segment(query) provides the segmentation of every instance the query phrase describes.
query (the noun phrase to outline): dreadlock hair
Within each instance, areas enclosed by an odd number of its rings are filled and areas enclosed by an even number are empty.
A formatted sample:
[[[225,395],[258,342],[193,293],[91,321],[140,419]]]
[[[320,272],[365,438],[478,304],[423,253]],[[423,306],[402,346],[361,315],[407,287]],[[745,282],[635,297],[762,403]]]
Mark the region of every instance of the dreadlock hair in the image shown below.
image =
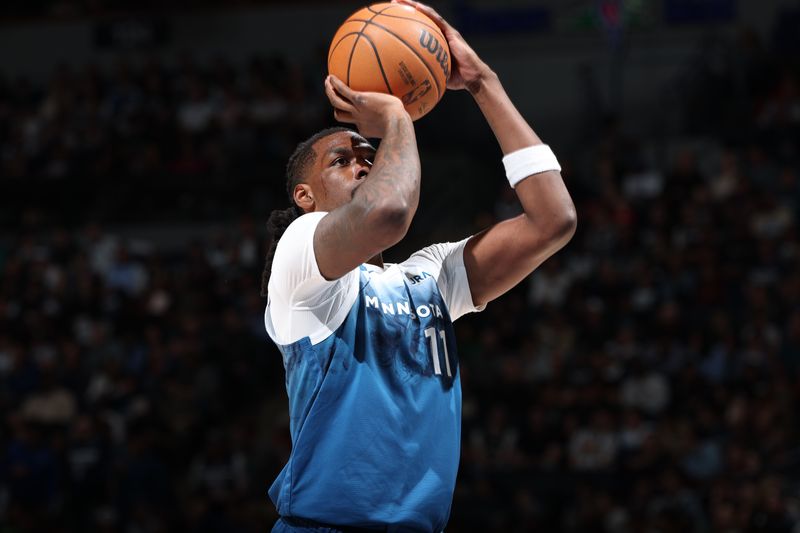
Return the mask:
[[[283,234],[291,223],[305,212],[294,202],[293,192],[297,184],[302,183],[309,166],[316,160],[317,155],[313,148],[316,142],[330,135],[341,132],[350,132],[354,130],[343,127],[332,127],[321,130],[302,142],[298,144],[288,161],[286,168],[286,188],[290,203],[290,207],[272,211],[267,222],[268,246],[265,261],[265,265],[262,275],[261,296],[266,297],[274,257],[278,243]]]

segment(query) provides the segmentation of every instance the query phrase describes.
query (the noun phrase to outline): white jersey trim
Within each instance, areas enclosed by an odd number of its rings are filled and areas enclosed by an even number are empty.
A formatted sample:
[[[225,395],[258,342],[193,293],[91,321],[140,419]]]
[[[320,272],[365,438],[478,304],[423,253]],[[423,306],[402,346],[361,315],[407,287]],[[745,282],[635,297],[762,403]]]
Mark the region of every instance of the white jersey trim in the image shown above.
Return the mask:
[[[314,233],[319,222],[328,213],[316,212],[301,216],[288,227],[277,246],[268,287],[269,296],[264,318],[267,333],[278,345],[288,345],[307,337],[313,345],[323,341],[339,328],[356,302],[359,294],[359,267],[335,280],[326,280],[319,271],[313,247]],[[431,245],[413,254],[404,262],[397,264],[386,264],[383,269],[373,265],[366,265],[370,276],[379,278],[396,266],[402,271],[426,269],[434,277],[453,321],[469,312],[482,311],[485,306],[476,309],[473,303],[463,260],[463,250],[468,238],[456,243],[443,243]]]

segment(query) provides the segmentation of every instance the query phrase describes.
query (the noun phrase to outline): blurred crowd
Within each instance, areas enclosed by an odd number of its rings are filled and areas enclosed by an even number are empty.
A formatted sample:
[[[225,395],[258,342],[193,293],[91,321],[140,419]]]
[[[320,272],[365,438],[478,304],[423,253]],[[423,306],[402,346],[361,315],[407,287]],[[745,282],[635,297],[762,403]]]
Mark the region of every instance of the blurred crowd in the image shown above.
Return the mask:
[[[156,0],[29,0],[25,2],[15,3],[4,6],[4,17],[10,19],[74,19],[84,17],[105,17],[122,16],[132,13],[163,13],[166,5]],[[178,8],[182,11],[213,8],[220,6],[212,0],[173,0],[169,5],[170,10]],[[245,6],[279,4],[283,4],[282,0],[232,0],[226,5],[233,6]]]
[[[278,56],[252,58],[245,66],[236,66],[221,58],[200,67],[188,52],[174,65],[167,66],[154,57],[142,60],[120,59],[110,67],[91,65],[76,69],[66,64],[59,67],[44,87],[37,86],[25,78],[0,79],[0,138],[3,148],[1,170],[6,179],[25,179],[33,176],[54,179],[88,179],[113,175],[121,179],[143,177],[150,179],[166,175],[217,176],[227,174],[238,175],[242,169],[250,169],[251,158],[282,155],[310,125],[314,126],[323,107],[317,98],[307,98],[308,88],[303,71]]]
[[[705,172],[692,149],[679,149],[669,172],[634,175],[605,183],[599,196],[579,202],[581,228],[572,244],[531,276],[529,284],[458,329],[465,392],[463,464],[457,501],[459,525],[479,524],[491,531],[797,531],[800,526],[800,441],[794,417],[800,396],[800,239],[797,229],[800,199],[797,161],[785,165],[755,148],[750,157],[704,145],[702,152],[713,161]],[[487,500],[502,513],[482,513]]]
[[[247,204],[240,190],[249,185],[275,194],[282,189],[281,168],[296,143],[323,124],[330,114],[320,97],[322,82],[280,56],[256,56],[240,66],[222,58],[200,65],[187,52],[168,65],[156,58],[120,58],[110,66],[92,64],[78,68],[63,63],[42,87],[23,77],[0,77],[0,180],[29,197],[27,205],[8,205],[0,220],[8,223],[19,216],[21,207],[36,206],[72,220],[75,209],[36,194],[42,182],[59,196],[78,204],[84,197],[100,196],[106,200],[80,215],[102,221],[136,220],[162,218],[196,218],[203,202],[202,216],[209,219],[227,218]],[[207,202],[207,197],[224,197],[234,191],[240,196],[236,202]],[[275,180],[264,179],[274,168]],[[314,72],[324,72],[324,67],[315,67]],[[159,202],[158,198],[169,198],[169,203]]]
[[[449,531],[800,532],[800,440],[794,416],[800,399],[800,186],[798,69],[792,62],[765,63],[755,57],[736,86],[725,83],[731,72],[710,69],[687,101],[704,103],[705,121],[687,124],[684,135],[658,139],[626,136],[624,125],[607,119],[577,154],[559,154],[579,215],[579,230],[572,242],[508,295],[456,324],[464,394],[462,460]],[[265,493],[291,450],[281,357],[264,333],[259,283],[265,245],[260,223],[245,215],[224,230],[169,248],[142,239],[124,239],[78,212],[79,224],[55,230],[51,220],[25,216],[15,237],[0,244],[0,532],[257,532],[269,527],[275,513]],[[286,110],[315,117],[327,109],[306,93],[302,75],[271,80],[259,60],[233,73],[224,61],[205,71],[189,65],[169,72],[155,64],[133,73],[122,64],[112,77],[60,70],[47,88],[6,82],[0,92],[0,161],[4,180],[30,176],[77,180],[119,173],[147,180],[180,173],[212,179],[240,168],[254,174],[253,156],[283,159],[310,122],[293,122]],[[479,213],[463,213],[459,221],[463,233],[519,212],[519,204],[498,175],[497,197]]]
[[[800,436],[794,416],[800,401],[800,75],[796,58],[783,61],[752,46],[749,58],[734,57],[738,49],[722,48],[726,62],[707,56],[695,67],[692,90],[686,96],[686,134],[664,138],[634,138],[611,118],[585,147],[584,158],[571,161],[564,172],[578,207],[579,229],[573,241],[531,276],[528,283],[457,327],[465,393],[463,455],[452,527],[459,530],[523,531],[688,532],[800,532]],[[502,219],[520,210],[511,192],[505,190],[496,201],[494,218]],[[701,107],[705,121],[695,118]]]
[[[288,437],[271,430],[284,411],[281,358],[270,349],[263,328],[263,303],[259,293],[260,244],[252,223],[243,219],[233,237],[222,235],[192,244],[173,254],[122,241],[92,225],[77,233],[56,231],[43,238],[22,236],[10,249],[3,249],[0,289],[0,402],[3,414],[0,449],[0,531],[262,531],[270,511],[264,487],[280,466]]]

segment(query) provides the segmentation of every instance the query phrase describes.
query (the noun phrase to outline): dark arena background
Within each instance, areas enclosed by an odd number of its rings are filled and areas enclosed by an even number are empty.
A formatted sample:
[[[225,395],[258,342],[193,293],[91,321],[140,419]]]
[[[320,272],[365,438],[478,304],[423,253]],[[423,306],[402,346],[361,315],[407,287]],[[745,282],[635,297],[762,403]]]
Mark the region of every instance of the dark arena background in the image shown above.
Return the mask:
[[[800,85],[800,4],[786,0],[444,0],[434,3],[500,76],[515,103],[559,158],[578,213],[578,232],[570,243],[512,292],[456,323],[464,394],[461,463],[448,532],[800,532],[800,231]],[[323,91],[327,47],[339,23],[364,4],[351,2],[37,0],[3,4],[0,13],[0,533],[267,532],[277,516],[266,492],[291,450],[282,358],[264,331],[260,284],[266,246],[265,222],[272,209],[287,207],[283,170],[295,143],[335,121]],[[436,109],[416,123],[423,168],[421,205],[407,238],[386,255],[392,262],[431,242],[457,240],[521,210],[505,178],[496,141],[467,93],[448,92]]]

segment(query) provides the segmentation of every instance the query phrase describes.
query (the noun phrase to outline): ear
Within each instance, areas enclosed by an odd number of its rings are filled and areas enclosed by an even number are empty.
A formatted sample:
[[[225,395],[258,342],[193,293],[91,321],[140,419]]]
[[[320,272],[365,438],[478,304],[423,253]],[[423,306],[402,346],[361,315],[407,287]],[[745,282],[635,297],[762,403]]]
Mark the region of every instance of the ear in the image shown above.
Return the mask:
[[[315,209],[315,203],[314,196],[309,185],[304,183],[295,186],[293,193],[293,197],[296,204],[306,213],[313,212]]]

